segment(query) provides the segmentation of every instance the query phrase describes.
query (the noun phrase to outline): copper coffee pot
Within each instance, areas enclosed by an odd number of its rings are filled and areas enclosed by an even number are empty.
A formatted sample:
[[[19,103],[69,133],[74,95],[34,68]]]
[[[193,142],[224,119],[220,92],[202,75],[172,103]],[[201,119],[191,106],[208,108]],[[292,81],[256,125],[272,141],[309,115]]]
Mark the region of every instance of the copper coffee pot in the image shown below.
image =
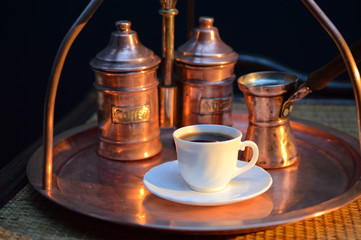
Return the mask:
[[[292,74],[277,72],[258,72],[245,75],[238,79],[238,84],[240,89],[243,93],[248,110],[248,117],[249,123],[245,139],[256,142],[259,148],[259,159],[257,164],[264,168],[278,168],[290,166],[299,160],[299,155],[297,149],[295,140],[288,120],[290,110],[286,111],[281,114],[281,107],[284,100],[289,94],[297,88],[298,84],[298,78]],[[247,147],[241,156],[245,160],[249,160],[252,155],[252,151]]]
[[[299,160],[299,156],[295,140],[289,122],[289,117],[293,107],[293,102],[301,99],[311,92],[323,89],[332,80],[346,70],[340,54],[330,62],[318,69],[312,72],[305,83],[300,84],[297,77],[289,73],[277,72],[257,72],[244,75],[238,79],[238,84],[240,89],[243,93],[249,114],[249,124],[245,139],[254,141],[258,144],[260,153],[258,164],[265,168],[279,168],[289,166],[295,163]],[[361,39],[351,46],[356,62],[361,62]],[[246,149],[243,153],[242,158],[246,160],[249,159],[250,150]]]

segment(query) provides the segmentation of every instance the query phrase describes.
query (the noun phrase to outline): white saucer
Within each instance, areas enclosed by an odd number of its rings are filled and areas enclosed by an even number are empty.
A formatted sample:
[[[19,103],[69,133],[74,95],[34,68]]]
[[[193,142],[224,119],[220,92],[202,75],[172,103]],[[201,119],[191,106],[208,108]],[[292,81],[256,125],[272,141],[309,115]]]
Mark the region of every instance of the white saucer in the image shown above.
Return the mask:
[[[161,164],[153,168],[146,173],[143,179],[143,183],[149,191],[158,196],[165,199],[183,204],[205,206],[211,206],[229,204],[245,200],[261,194],[268,190],[272,184],[272,179],[270,174],[260,167],[255,166],[246,172],[234,178],[231,181],[225,189],[217,192],[207,193],[198,192],[190,189],[181,175],[178,165],[178,161],[176,160]],[[246,164],[246,162],[238,161],[238,168]]]

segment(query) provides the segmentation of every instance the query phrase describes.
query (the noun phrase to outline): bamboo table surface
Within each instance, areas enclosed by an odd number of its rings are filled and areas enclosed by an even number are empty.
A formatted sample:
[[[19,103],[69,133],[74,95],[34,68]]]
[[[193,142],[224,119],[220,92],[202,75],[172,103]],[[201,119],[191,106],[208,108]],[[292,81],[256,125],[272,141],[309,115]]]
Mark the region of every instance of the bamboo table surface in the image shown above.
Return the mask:
[[[333,212],[309,219],[286,225],[282,225],[269,229],[257,232],[239,235],[220,235],[216,236],[198,235],[182,235],[171,233],[131,228],[102,221],[72,212],[46,199],[27,184],[19,193],[0,209],[0,239],[361,239],[361,198]],[[356,109],[354,105],[336,105],[302,104],[296,103],[292,114],[293,118],[310,120],[337,129],[357,138],[358,136]],[[234,109],[246,110],[245,104],[236,104]]]

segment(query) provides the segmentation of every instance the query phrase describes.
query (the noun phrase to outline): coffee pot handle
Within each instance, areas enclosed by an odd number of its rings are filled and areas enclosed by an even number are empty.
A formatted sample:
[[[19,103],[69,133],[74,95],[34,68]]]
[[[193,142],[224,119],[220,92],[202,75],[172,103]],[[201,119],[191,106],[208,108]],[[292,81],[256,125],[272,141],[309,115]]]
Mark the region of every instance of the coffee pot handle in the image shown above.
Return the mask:
[[[252,151],[252,157],[251,159],[245,166],[241,167],[237,167],[234,173],[233,177],[235,177],[247,171],[253,167],[257,162],[259,155],[259,151],[258,147],[256,143],[252,141],[244,141],[240,143],[240,150],[243,151],[245,150],[245,147],[251,147]]]

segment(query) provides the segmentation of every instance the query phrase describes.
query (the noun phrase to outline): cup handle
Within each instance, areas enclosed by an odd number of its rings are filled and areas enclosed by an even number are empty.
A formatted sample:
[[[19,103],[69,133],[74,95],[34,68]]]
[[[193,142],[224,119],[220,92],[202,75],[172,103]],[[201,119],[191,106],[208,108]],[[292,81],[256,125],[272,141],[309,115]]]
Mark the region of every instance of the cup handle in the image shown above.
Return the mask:
[[[253,167],[256,163],[258,159],[259,155],[259,152],[258,147],[255,142],[251,141],[243,141],[240,146],[240,150],[243,151],[245,150],[245,147],[251,147],[252,149],[252,157],[248,164],[242,167],[237,167],[233,176],[234,177],[238,176],[238,175],[247,171]]]

